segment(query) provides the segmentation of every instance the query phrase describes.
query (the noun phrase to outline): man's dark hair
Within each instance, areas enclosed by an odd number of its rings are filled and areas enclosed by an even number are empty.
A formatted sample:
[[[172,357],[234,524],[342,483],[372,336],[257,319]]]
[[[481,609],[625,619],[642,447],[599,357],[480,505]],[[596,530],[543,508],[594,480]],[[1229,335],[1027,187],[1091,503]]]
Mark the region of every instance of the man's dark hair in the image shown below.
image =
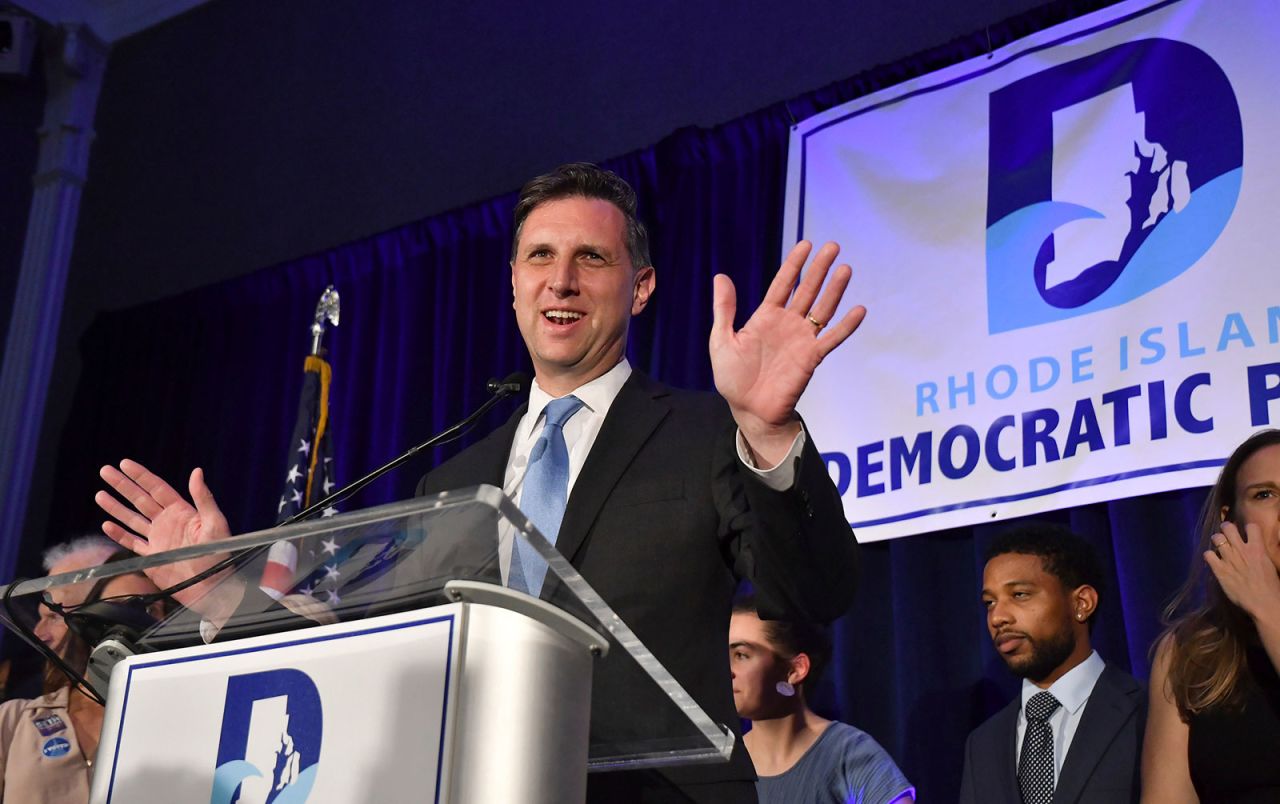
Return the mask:
[[[1070,590],[1085,585],[1092,586],[1098,593],[1100,602],[1087,622],[1092,627],[1103,596],[1103,571],[1095,549],[1086,541],[1064,526],[1044,521],[1032,521],[1014,527],[999,534],[989,546],[985,555],[986,563],[1003,554],[1033,555],[1040,558],[1045,571],[1059,580],[1065,589]]]
[[[638,218],[636,194],[629,184],[616,174],[590,163],[579,162],[562,165],[549,173],[534,178],[523,186],[514,210],[514,230],[511,255],[512,262],[516,259],[518,245],[524,222],[534,209],[547,202],[572,197],[604,200],[614,205],[623,213],[625,220],[625,239],[633,270],[651,266],[647,231]]]
[[[794,620],[768,620],[761,618],[766,637],[775,651],[785,659],[789,660],[802,652],[808,656],[810,665],[809,673],[801,684],[801,688],[808,696],[815,689],[822,674],[831,657],[832,649],[831,639],[827,628],[820,624]],[[759,617],[756,601],[752,594],[734,601],[733,613],[750,613]]]

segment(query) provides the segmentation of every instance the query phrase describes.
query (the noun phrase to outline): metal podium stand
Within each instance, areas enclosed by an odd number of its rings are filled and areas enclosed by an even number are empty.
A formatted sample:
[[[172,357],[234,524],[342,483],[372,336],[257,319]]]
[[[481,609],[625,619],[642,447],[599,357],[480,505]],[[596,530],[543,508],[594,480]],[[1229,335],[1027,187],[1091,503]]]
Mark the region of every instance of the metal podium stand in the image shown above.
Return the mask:
[[[170,563],[189,573],[231,554],[241,558],[238,568],[199,589],[201,597],[140,634],[106,634],[85,673],[110,688],[90,799],[97,803],[252,802],[582,802],[588,771],[726,761],[733,747],[732,731],[712,721],[608,606],[498,489],[484,486],[341,515],[15,585],[5,624],[18,633],[29,632],[43,594],[72,583],[87,585]],[[540,599],[503,586],[513,540],[525,540],[548,565]],[[288,543],[296,555],[295,589],[278,601],[258,588],[270,547]],[[591,683],[607,676],[629,694],[591,710]]]

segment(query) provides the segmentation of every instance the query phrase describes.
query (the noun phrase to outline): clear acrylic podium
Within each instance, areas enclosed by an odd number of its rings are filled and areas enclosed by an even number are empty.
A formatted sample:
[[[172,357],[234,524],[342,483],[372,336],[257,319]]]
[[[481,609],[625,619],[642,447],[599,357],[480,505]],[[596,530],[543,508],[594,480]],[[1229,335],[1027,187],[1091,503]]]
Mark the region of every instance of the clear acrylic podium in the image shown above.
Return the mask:
[[[82,596],[94,584],[113,595],[106,579],[168,564],[183,576],[231,555],[238,565],[193,590],[201,596],[140,634],[96,631],[87,676],[110,688],[90,799],[95,802],[328,802],[332,801],[581,802],[588,771],[727,761],[733,746],[733,732],[712,721],[601,598],[498,489],[480,486],[270,530],[11,586],[4,622],[28,640],[42,598],[74,583]],[[525,540],[546,561],[547,571],[540,598],[504,587],[513,540]],[[258,588],[273,545],[292,544],[297,564],[290,591],[278,601]],[[627,694],[592,702],[592,683],[603,679]]]

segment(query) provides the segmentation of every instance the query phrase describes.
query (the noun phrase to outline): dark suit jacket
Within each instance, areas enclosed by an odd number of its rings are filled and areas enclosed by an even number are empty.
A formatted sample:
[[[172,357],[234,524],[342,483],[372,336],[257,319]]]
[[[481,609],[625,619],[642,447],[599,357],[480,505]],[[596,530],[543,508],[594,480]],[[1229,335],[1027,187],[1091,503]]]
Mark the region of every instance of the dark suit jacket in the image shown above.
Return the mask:
[[[1148,699],[1143,688],[1134,678],[1108,664],[1094,687],[1072,740],[1056,785],[1053,804],[1118,804],[1138,801],[1140,792],[1140,760]],[[964,770],[960,798],[961,804],[1021,804],[1016,767],[1016,727],[1021,701],[1017,698],[972,732],[966,742]]]
[[[857,546],[827,471],[809,437],[791,491],[775,492],[754,478],[736,459],[733,420],[723,399],[716,395],[673,390],[633,371],[614,402],[569,497],[556,546],[713,719],[738,731],[729,675],[727,636],[732,598],[740,577],[753,581],[763,617],[799,616],[827,622],[845,613],[853,598]],[[523,408],[497,431],[428,474],[418,486],[419,495],[486,483],[501,486],[513,438]],[[755,778],[740,743],[729,765],[690,767],[667,773],[674,780],[692,782]],[[593,717],[627,697],[625,689],[613,689],[599,676],[593,692]]]

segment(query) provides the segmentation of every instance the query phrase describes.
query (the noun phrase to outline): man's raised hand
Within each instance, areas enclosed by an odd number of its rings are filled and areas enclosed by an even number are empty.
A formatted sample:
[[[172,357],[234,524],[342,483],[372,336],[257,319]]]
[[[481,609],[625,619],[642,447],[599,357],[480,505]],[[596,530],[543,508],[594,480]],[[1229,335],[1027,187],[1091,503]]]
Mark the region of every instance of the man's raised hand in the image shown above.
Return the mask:
[[[715,277],[710,353],[716,388],[729,404],[734,417],[759,464],[771,467],[784,457],[800,427],[795,408],[819,363],[857,329],[866,314],[864,306],[855,306],[838,321],[832,321],[853,273],[848,265],[839,265],[826,288],[821,287],[840,249],[834,242],[820,248],[802,279],[800,273],[813,247],[803,240],[792,249],[777,272],[760,306],[737,332],[732,329],[737,306],[733,280],[722,274]]]

